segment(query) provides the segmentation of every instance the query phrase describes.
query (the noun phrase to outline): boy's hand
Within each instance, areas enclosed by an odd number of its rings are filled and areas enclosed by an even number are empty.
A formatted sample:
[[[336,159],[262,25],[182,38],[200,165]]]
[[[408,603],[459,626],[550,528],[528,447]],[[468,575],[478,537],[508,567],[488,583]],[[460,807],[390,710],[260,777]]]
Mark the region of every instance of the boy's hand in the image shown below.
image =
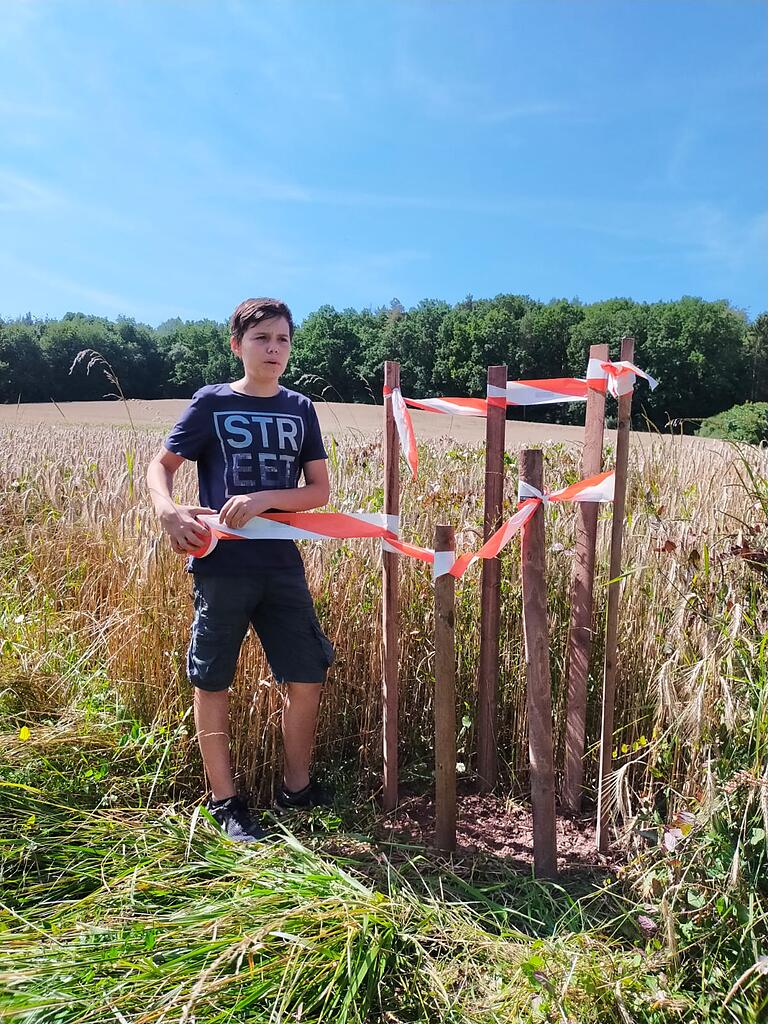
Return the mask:
[[[235,528],[241,528],[252,518],[265,512],[272,506],[272,498],[269,492],[256,492],[254,493],[234,496],[229,498],[219,513],[219,520],[222,524]]]
[[[172,509],[168,509],[160,515],[160,520],[163,530],[168,534],[172,548],[178,553],[188,553],[198,548],[207,541],[210,531],[206,525],[197,521],[196,516],[202,514],[209,514],[216,515],[216,510],[205,507],[174,505]]]

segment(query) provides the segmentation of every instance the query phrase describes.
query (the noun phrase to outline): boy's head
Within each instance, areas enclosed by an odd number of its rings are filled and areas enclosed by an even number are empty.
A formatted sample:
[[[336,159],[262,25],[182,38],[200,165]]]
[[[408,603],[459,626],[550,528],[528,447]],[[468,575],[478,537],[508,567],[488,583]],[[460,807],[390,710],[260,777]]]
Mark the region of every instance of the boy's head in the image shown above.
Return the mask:
[[[230,319],[231,335],[237,342],[241,342],[246,331],[249,327],[254,326],[265,320],[284,317],[288,323],[291,340],[294,332],[294,324],[289,307],[279,299],[262,297],[263,298],[249,298],[240,303],[234,311]]]
[[[290,310],[284,302],[273,298],[254,298],[240,303],[233,313],[230,322],[231,331],[230,346],[236,357],[242,360],[247,375],[253,379],[276,383],[280,376],[285,370],[290,355],[294,326]]]

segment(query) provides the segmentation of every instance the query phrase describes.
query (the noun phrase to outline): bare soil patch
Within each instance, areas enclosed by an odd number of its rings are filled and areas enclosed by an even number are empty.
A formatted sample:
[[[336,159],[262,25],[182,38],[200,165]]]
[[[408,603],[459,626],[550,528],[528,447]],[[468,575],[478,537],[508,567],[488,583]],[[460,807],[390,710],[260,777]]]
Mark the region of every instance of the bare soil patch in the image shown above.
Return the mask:
[[[493,795],[462,795],[457,800],[457,846],[455,858],[491,857],[528,872],[533,862],[533,827],[530,807],[504,801]],[[597,852],[594,821],[559,815],[557,824],[558,869],[565,872],[606,869],[616,862],[616,857],[605,857]],[[432,848],[434,841],[434,802],[430,796],[414,796],[401,801],[397,809],[384,818],[381,831],[382,838]]]

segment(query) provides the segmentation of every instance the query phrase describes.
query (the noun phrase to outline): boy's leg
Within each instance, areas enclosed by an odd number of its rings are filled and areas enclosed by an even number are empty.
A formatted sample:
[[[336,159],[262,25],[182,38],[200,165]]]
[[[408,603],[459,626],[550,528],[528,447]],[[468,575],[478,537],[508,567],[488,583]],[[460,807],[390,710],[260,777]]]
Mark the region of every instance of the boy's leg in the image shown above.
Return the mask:
[[[230,764],[229,739],[229,711],[228,690],[233,678],[240,649],[249,621],[248,604],[249,596],[247,582],[236,578],[196,577],[194,581],[195,614],[187,660],[187,674],[194,687],[194,712],[198,741],[213,799],[220,800],[234,795],[235,791]]]
[[[296,792],[305,788],[309,783],[309,769],[317,724],[318,710],[322,689],[322,683],[287,683],[283,704],[282,725],[284,756],[284,784],[289,790]]]
[[[229,711],[228,690],[216,691],[206,691],[195,687],[194,696],[194,714],[197,737],[213,800],[222,800],[235,795],[235,791],[230,762],[229,740]]]
[[[285,687],[283,708],[284,782],[289,791],[296,792],[307,786],[322,686],[334,657],[333,647],[321,629],[303,572],[275,572],[266,579],[263,598],[250,619],[261,641],[274,676]]]

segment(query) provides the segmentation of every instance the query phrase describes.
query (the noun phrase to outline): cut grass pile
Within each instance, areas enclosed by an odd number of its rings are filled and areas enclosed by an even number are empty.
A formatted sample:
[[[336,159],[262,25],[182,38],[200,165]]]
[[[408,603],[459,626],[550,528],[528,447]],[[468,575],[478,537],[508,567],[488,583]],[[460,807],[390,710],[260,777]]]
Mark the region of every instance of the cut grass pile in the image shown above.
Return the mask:
[[[327,856],[317,836],[301,842],[286,831],[270,844],[247,850],[224,839],[203,814],[191,817],[172,804],[158,809],[79,809],[57,803],[31,787],[3,784],[0,826],[4,889],[0,1009],[37,1021],[277,1020],[326,1021],[473,1021],[547,1020],[553,1012],[582,1022],[620,1019],[621,1008],[649,1007],[660,1000],[658,970],[668,958],[659,947],[646,962],[641,930],[632,920],[633,905],[616,892],[596,887],[576,902],[565,890],[513,875],[488,880],[462,876],[413,850],[412,861],[395,870],[383,847],[358,834],[347,857]]]

